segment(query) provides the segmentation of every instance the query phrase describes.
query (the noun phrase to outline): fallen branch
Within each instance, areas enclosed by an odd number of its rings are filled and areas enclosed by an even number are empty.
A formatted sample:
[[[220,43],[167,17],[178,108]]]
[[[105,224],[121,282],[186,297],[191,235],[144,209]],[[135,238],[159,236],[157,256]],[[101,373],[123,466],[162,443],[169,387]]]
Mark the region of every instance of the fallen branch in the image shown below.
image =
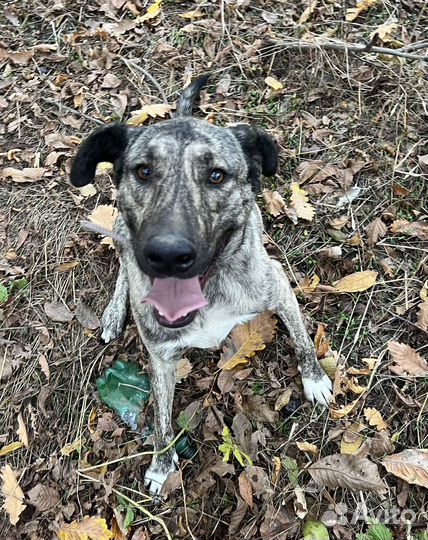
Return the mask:
[[[318,49],[329,50],[336,50],[354,53],[370,53],[381,54],[400,57],[412,60],[419,60],[428,61],[428,55],[423,56],[411,53],[406,51],[418,48],[428,47],[427,43],[423,43],[416,45],[396,49],[374,46],[370,43],[366,44],[349,44],[344,42],[334,41],[327,41],[323,38],[315,38],[314,41],[279,41],[268,39],[264,40],[268,47],[284,50],[297,50],[302,51]]]

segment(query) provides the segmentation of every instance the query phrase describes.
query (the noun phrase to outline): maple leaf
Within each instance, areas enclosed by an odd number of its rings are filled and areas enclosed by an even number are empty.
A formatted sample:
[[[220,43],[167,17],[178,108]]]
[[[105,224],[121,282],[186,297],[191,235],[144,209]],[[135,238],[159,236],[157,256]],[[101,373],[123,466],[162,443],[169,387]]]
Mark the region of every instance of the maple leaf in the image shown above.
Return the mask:
[[[305,220],[312,221],[315,214],[313,206],[308,202],[307,194],[304,190],[300,188],[299,183],[293,182],[290,187],[291,191],[291,204],[296,211],[298,217]]]
[[[407,483],[419,485],[424,487],[428,487],[428,450],[424,449],[407,449],[400,453],[387,456],[382,462],[387,471],[400,478],[404,479]]]
[[[335,285],[335,289],[340,293],[346,293],[361,292],[366,290],[372,287],[376,282],[377,277],[378,273],[374,271],[367,270],[367,271],[356,272],[345,277],[338,281]]]
[[[394,341],[388,342],[388,349],[394,364],[389,366],[390,371],[398,375],[419,376],[424,376],[428,375],[428,362],[418,354],[413,348],[406,344],[401,343]]]
[[[222,349],[222,354],[218,366],[223,370],[230,370],[240,364],[247,364],[248,358],[254,356],[255,352],[264,349],[267,343],[271,342],[275,334],[277,322],[270,311],[266,311],[250,321],[234,328]]]
[[[93,516],[86,516],[81,520],[76,520],[69,524],[65,524],[59,529],[58,534],[59,540],[109,540],[113,536],[111,531],[108,528],[104,518]]]
[[[387,429],[388,425],[383,419],[380,412],[377,409],[373,408],[365,408],[364,411],[364,415],[367,420],[371,426],[375,426],[379,432],[380,431]]]
[[[1,475],[2,481],[1,494],[5,499],[2,507],[8,514],[10,523],[14,525],[17,523],[21,514],[26,507],[26,505],[22,502],[24,498],[24,494],[17,481],[15,473],[9,465],[6,465],[1,468]]]

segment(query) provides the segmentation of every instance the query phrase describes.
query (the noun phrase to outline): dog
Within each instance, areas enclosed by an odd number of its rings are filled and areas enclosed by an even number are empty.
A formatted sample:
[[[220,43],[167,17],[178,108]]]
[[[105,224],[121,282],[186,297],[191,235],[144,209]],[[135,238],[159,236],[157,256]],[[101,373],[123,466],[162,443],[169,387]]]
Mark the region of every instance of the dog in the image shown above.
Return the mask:
[[[156,124],[138,128],[118,123],[109,124],[98,129],[82,143],[72,164],[70,178],[72,185],[81,187],[93,182],[97,163],[107,161],[113,163],[119,212],[114,231],[127,241],[119,249],[120,267],[114,294],[102,317],[102,340],[108,342],[118,337],[124,325],[129,301],[142,340],[149,354],[154,405],[154,456],[145,476],[145,484],[151,494],[158,494],[169,473],[176,470],[178,459],[174,448],[159,454],[173,439],[171,418],[175,381],[176,362],[188,347],[205,348],[219,347],[232,329],[266,310],[274,311],[286,325],[296,353],[306,398],[327,406],[331,396],[331,382],[318,363],[314,348],[303,323],[296,298],[280,263],[269,257],[262,243],[263,223],[256,199],[261,177],[275,175],[278,164],[278,149],[272,138],[260,128],[244,124],[223,128],[191,117],[193,105],[209,76],[198,77],[185,89],[178,101],[175,117]]]

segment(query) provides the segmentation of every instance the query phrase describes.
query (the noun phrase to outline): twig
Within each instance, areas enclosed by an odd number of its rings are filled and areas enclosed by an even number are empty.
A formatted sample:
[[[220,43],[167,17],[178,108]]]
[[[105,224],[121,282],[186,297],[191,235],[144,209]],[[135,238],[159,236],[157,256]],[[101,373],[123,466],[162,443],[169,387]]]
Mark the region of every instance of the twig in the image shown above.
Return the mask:
[[[168,98],[165,93],[161,86],[153,76],[146,70],[134,62],[122,57],[121,59],[124,63],[130,70],[134,69],[141,72],[143,75],[149,79],[158,91],[162,98],[165,104],[168,104]]]
[[[67,106],[58,101],[48,99],[40,95],[40,99],[44,102],[51,105],[52,104],[56,106],[59,110],[63,109],[69,112],[85,118],[90,121],[100,126],[104,125],[104,122],[103,122],[88,115],[82,112]]]
[[[313,42],[307,41],[277,41],[269,39],[264,41],[269,47],[276,48],[283,50],[297,50],[301,51],[317,49],[332,50],[338,50],[347,52],[384,54],[387,55],[400,57],[413,60],[423,60],[428,61],[428,56],[422,56],[406,52],[404,48],[394,49],[376,46],[372,46],[371,43],[367,44],[349,44],[344,42],[334,41],[326,41],[320,38],[315,38]]]

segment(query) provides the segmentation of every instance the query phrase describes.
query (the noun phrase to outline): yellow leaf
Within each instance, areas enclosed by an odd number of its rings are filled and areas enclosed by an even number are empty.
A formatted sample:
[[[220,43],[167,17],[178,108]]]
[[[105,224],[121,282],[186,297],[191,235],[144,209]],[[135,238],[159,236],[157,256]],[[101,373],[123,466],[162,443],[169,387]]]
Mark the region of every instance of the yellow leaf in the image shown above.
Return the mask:
[[[311,279],[309,276],[305,276],[302,281],[298,284],[298,286],[294,288],[294,292],[297,294],[302,292],[306,294],[309,294],[315,292],[317,287],[320,283],[320,279],[318,275],[314,274]]]
[[[198,10],[194,10],[190,11],[179,14],[179,18],[180,17],[184,19],[192,19],[201,17],[204,15],[203,12],[202,12]]]
[[[316,445],[306,442],[296,442],[297,447],[301,450],[301,451],[310,453],[314,455],[317,455],[319,451]]]
[[[27,506],[22,502],[24,498],[24,494],[18,483],[15,473],[9,465],[4,465],[1,470],[2,485],[1,490],[1,494],[5,499],[2,507],[8,514],[10,523],[14,525],[18,522],[20,515]]]
[[[59,540],[108,540],[112,538],[112,533],[108,528],[105,519],[94,516],[93,517],[85,516],[81,521],[77,520],[74,521],[70,524],[65,524],[59,529],[58,534]]]
[[[23,444],[27,448],[29,443],[28,440],[28,436],[25,424],[21,413],[19,413],[18,416],[18,428],[17,432],[19,439]]]
[[[347,405],[342,407],[338,409],[335,409],[331,408],[330,410],[332,419],[340,419],[347,416],[354,408],[357,404],[359,400],[358,397],[357,399],[353,401]]]
[[[266,311],[247,323],[240,325],[233,329],[223,348],[219,366],[222,370],[230,370],[240,364],[247,364],[248,358],[254,356],[255,352],[264,349],[267,343],[271,342],[276,331],[276,326],[277,322],[270,311]]]
[[[150,117],[155,118],[159,117],[164,118],[166,114],[171,111],[171,105],[165,104],[153,104],[149,105],[146,105],[141,109],[132,113],[134,115],[128,120],[127,124],[132,125],[139,125],[143,123]]]
[[[80,450],[83,444],[83,441],[81,437],[69,444],[64,446],[60,451],[61,455],[65,456],[69,456],[72,452]]]
[[[317,329],[316,335],[314,339],[314,343],[317,356],[317,358],[323,358],[328,352],[330,348],[330,342],[329,338],[325,335],[325,325],[319,322]]]
[[[292,388],[287,388],[287,389],[280,393],[275,403],[274,408],[275,411],[279,411],[283,409],[289,402],[292,394]]]
[[[420,297],[422,301],[427,301],[428,299],[428,281],[426,281],[420,291]]]
[[[325,371],[329,378],[333,380],[335,377],[336,370],[338,361],[336,356],[330,356],[319,360],[319,362],[323,369]]]
[[[353,455],[357,452],[363,442],[364,436],[359,433],[366,427],[362,424],[358,422],[351,425],[344,433],[341,442],[340,452],[343,454],[349,454]]]
[[[308,201],[307,194],[304,190],[300,188],[299,183],[293,182],[290,187],[291,187],[291,204],[296,211],[298,217],[305,220],[312,221],[315,213],[312,205]]]
[[[355,20],[362,12],[367,10],[375,4],[377,0],[362,0],[358,2],[357,2],[355,8],[350,8],[346,10],[346,21],[351,22]]]
[[[61,272],[63,272],[71,270],[78,266],[81,263],[77,260],[73,260],[68,262],[62,263],[54,267],[55,270]]]
[[[378,431],[381,431],[387,429],[388,425],[383,419],[380,412],[377,409],[373,408],[365,408],[364,411],[364,415],[371,426],[372,426],[376,427]]]
[[[97,193],[95,188],[95,192],[94,194],[93,189],[90,188],[90,186],[95,187],[90,184],[88,184],[88,185],[81,188],[80,188],[79,192],[85,197],[89,197]],[[97,172],[109,171],[109,170],[113,169],[113,164],[110,162],[99,162],[97,166]]]
[[[367,270],[367,271],[356,272],[345,277],[338,281],[335,285],[335,289],[340,293],[344,293],[361,292],[366,290],[372,287],[376,282],[377,277],[378,273],[374,271]]]
[[[302,13],[299,19],[299,24],[303,24],[307,22],[314,12],[318,2],[318,0],[312,0],[309,5]]]
[[[145,14],[137,18],[136,21],[140,23],[154,18],[158,16],[160,12],[160,5],[162,0],[157,0],[151,4],[147,9]]]
[[[363,357],[362,362],[366,364],[367,368],[359,368],[351,367],[347,369],[347,372],[352,375],[370,375],[373,370],[378,360],[377,358],[364,358]]]
[[[100,205],[95,208],[89,216],[89,220],[93,223],[111,231],[112,229],[118,213],[118,210],[111,205]]]
[[[267,85],[274,90],[280,90],[283,88],[283,84],[281,82],[270,76],[269,76],[265,78],[265,81],[266,85]]]
[[[183,356],[176,364],[176,382],[178,383],[187,378],[187,377],[192,370],[192,365],[188,358],[184,357]]]
[[[14,451],[23,447],[24,443],[21,441],[16,441],[11,443],[0,448],[0,457],[8,454]]]
[[[92,184],[87,184],[87,185],[80,188],[78,193],[86,199],[91,197],[97,194],[97,190],[95,186]],[[109,165],[110,169],[114,166],[110,163],[106,162],[102,162],[98,164],[97,168],[100,170],[100,166],[103,165]]]
[[[355,378],[357,377],[353,377],[347,381],[348,388],[354,393],[357,394],[362,394],[365,390],[366,392],[367,387],[359,385],[358,380]]]
[[[393,33],[398,27],[398,26],[397,22],[388,22],[390,23],[385,23],[380,26],[372,33],[372,37],[376,35],[377,35],[382,42],[390,42],[391,40],[391,36]]]
[[[428,485],[428,450],[424,449],[406,449],[400,453],[386,456],[381,463],[385,467],[387,471],[398,477],[403,479],[410,484],[415,484],[426,488]]]
[[[271,481],[274,486],[275,486],[279,478],[279,474],[281,469],[281,461],[280,457],[276,456],[272,458],[272,459],[274,467],[272,474]]]

